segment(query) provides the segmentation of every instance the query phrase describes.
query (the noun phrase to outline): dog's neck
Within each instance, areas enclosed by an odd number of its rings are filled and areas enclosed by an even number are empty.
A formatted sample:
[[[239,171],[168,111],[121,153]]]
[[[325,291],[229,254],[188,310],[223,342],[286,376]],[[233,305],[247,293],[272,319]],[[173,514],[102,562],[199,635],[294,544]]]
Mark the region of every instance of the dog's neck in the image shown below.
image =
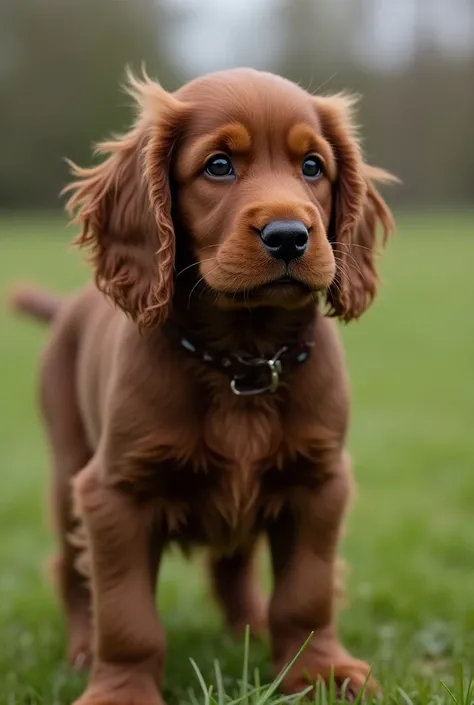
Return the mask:
[[[318,305],[315,300],[299,309],[287,310],[275,307],[225,309],[216,305],[215,295],[208,290],[201,290],[195,296],[190,294],[193,285],[181,282],[176,287],[169,324],[178,328],[202,346],[213,350],[233,352],[243,352],[253,355],[270,355],[285,345],[293,345],[308,337],[308,332],[314,323]]]

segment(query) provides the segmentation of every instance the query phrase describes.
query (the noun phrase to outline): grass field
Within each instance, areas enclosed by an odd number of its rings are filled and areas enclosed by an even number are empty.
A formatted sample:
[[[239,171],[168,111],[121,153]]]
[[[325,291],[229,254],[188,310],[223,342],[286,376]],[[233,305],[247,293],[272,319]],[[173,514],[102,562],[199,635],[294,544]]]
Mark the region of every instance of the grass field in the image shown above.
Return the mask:
[[[358,655],[369,660],[386,691],[384,703],[474,703],[473,695],[460,694],[459,675],[461,663],[467,679],[474,671],[474,216],[400,217],[399,232],[383,263],[385,286],[376,304],[361,322],[344,330],[353,390],[353,420],[350,444],[355,460],[359,496],[351,514],[343,553],[352,568],[348,577],[349,605],[339,616],[344,642]],[[53,544],[44,509],[48,474],[47,454],[35,403],[35,366],[45,331],[29,322],[18,320],[2,309],[0,324],[0,430],[1,470],[0,499],[0,704],[66,705],[81,691],[82,679],[70,673],[64,661],[64,627],[43,568]],[[166,694],[169,704],[190,702],[189,687],[203,700],[189,658],[193,656],[206,678],[212,679],[213,660],[219,658],[227,691],[233,692],[242,669],[243,647],[225,634],[197,564],[187,564],[177,555],[169,555],[161,575],[159,599],[169,638]],[[2,293],[13,280],[33,280],[67,292],[89,276],[79,254],[66,248],[71,234],[55,219],[0,220],[0,278]],[[250,650],[250,669],[259,668],[262,680],[269,678],[267,645],[255,643]],[[452,697],[441,684],[441,679],[455,690]]]

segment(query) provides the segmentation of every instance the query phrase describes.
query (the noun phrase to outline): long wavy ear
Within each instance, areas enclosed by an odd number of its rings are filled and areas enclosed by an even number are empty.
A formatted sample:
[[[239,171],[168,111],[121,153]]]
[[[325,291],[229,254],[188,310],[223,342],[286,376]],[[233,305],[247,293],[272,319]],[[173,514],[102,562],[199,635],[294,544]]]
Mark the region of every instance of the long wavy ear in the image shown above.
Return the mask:
[[[373,301],[377,293],[379,279],[376,267],[378,251],[378,234],[381,229],[381,241],[384,245],[394,229],[394,222],[389,208],[376,189],[376,182],[397,182],[396,178],[382,170],[364,163],[354,122],[353,111],[356,101],[355,97],[339,94],[331,97],[316,97],[317,112],[321,121],[323,133],[335,152],[338,173],[333,194],[333,209],[329,230],[337,264],[336,277],[327,294],[330,315],[336,316],[347,322],[360,317]]]
[[[139,80],[129,73],[127,90],[134,100],[137,108],[137,117],[130,131],[98,145],[95,153],[105,157],[101,163],[90,168],[82,168],[70,162],[71,172],[76,179],[63,190],[71,194],[67,206],[68,212],[82,228],[76,244],[89,249],[97,286],[144,329],[162,323],[168,315],[173,291],[173,274],[175,250],[175,238],[171,212],[171,195],[168,175],[171,153],[186,111],[186,107],[145,75]]]

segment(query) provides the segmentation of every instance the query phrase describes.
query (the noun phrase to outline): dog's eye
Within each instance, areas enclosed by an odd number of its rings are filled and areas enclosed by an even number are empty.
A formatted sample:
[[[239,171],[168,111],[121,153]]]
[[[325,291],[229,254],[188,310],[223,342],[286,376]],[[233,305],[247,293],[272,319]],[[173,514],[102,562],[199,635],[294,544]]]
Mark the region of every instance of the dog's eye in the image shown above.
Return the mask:
[[[323,164],[321,158],[316,155],[308,155],[304,160],[302,164],[302,171],[304,178],[309,180],[313,180],[317,179],[323,175]]]
[[[205,165],[205,173],[214,178],[223,178],[233,176],[235,172],[230,158],[223,154],[219,154],[210,158]]]

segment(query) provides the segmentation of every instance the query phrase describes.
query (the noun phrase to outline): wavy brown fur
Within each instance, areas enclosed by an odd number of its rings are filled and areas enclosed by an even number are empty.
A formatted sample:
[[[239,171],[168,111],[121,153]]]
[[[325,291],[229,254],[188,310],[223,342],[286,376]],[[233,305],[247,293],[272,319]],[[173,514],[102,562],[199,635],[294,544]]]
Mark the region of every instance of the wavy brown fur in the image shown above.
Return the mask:
[[[147,77],[141,82],[130,75],[128,91],[135,101],[139,111],[136,123],[129,132],[101,143],[96,147],[96,155],[107,157],[98,166],[83,168],[69,162],[75,180],[62,191],[71,194],[67,204],[68,212],[82,228],[75,243],[89,250],[97,287],[144,328],[162,323],[166,319],[173,291],[173,271],[175,255],[175,239],[171,213],[171,198],[168,177],[170,155],[175,134],[166,127],[175,125],[180,106],[172,97]]]
[[[351,465],[345,448],[349,416],[349,397],[343,356],[334,322],[323,315],[325,299],[334,315],[345,321],[360,317],[376,296],[378,280],[376,268],[378,228],[386,241],[394,223],[375,185],[392,177],[364,163],[355,127],[350,96],[314,97],[280,77],[241,68],[193,80],[172,95],[146,77],[129,83],[139,113],[130,131],[98,146],[101,162],[89,169],[71,165],[75,180],[68,188],[68,209],[82,229],[76,243],[89,250],[96,283],[59,304],[40,291],[16,299],[17,307],[52,322],[51,336],[41,364],[41,402],[53,461],[53,497],[60,550],[54,567],[69,629],[69,658],[76,667],[93,662],[89,685],[77,705],[160,705],[165,641],[153,594],[162,553],[171,542],[188,552],[198,545],[209,550],[210,583],[229,626],[236,634],[248,623],[256,634],[269,629],[275,670],[281,670],[313,630],[314,637],[281,686],[292,694],[306,687],[306,675],[349,683],[353,694],[363,686],[370,669],[341,646],[334,619],[339,589],[337,550],[352,487]],[[307,340],[314,344],[309,360],[295,369],[285,370],[278,391],[248,398],[233,396],[226,374],[180,348],[177,333],[181,329],[208,350],[270,357],[285,345]],[[292,255],[286,265],[266,247],[259,233],[271,221],[298,220],[308,231],[307,250]],[[255,554],[261,536],[270,546],[274,585],[268,609],[255,576]],[[234,169],[223,179],[205,173],[208,159],[224,152]],[[309,153],[321,166],[314,180],[303,175],[302,164]],[[285,275],[293,276],[293,283],[280,282]],[[378,689],[371,677],[367,686]]]

